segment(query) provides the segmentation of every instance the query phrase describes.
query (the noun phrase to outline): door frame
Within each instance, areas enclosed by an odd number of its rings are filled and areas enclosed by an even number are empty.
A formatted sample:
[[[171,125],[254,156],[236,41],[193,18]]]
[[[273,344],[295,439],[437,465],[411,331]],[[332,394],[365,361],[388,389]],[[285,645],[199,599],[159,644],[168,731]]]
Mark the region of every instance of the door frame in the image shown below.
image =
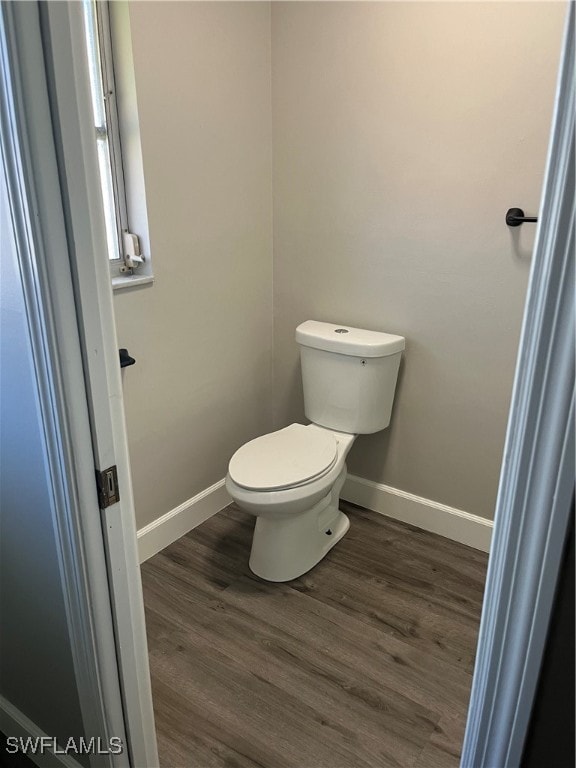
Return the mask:
[[[113,465],[117,467],[120,501],[101,512],[108,567],[108,574],[127,733],[135,766],[155,766],[158,759],[154,721],[134,503],[112,294],[101,193],[97,180],[99,174],[85,46],[83,11],[80,2],[39,2],[49,94],[68,234],[69,251],[88,397],[93,444],[97,468],[103,470]]]
[[[470,703],[461,760],[462,768],[516,767],[520,765],[542,661],[574,497],[575,465],[574,391],[575,379],[575,258],[575,53],[574,2],[569,2],[546,170],[505,445]]]
[[[70,632],[87,736],[120,737],[127,748],[122,755],[91,756],[91,765],[154,767],[158,764],[133,499],[122,396],[122,386],[107,260],[97,256],[106,253],[104,220],[97,179],[98,170],[95,143],[86,118],[91,114],[85,56],[78,45],[83,44],[81,3],[1,3],[3,96],[2,107],[3,149],[8,160],[10,188],[20,193],[23,222],[17,235],[31,257],[22,262],[31,331],[39,340],[35,356],[44,363],[36,371],[40,391],[45,393],[43,413],[58,413],[58,423],[45,423],[48,438],[60,437],[60,444],[53,449],[53,460],[66,482],[58,503],[58,532]],[[117,469],[121,500],[106,509],[100,510],[94,472],[115,465]],[[21,732],[34,726],[20,712],[3,718]],[[74,764],[74,759],[63,757],[58,762]]]
[[[70,278],[66,273],[67,251],[63,218],[59,196],[49,193],[59,185],[53,144],[49,132],[35,130],[37,120],[46,125],[50,117],[41,62],[37,56],[21,58],[23,29],[29,41],[40,51],[39,28],[33,6],[22,7],[17,19],[14,5],[0,5],[0,155],[6,186],[32,353],[52,504],[45,512],[52,516],[74,673],[85,733],[126,740],[117,667],[105,661],[116,657],[111,609],[106,586],[107,572],[95,493],[90,433]],[[5,733],[17,736],[50,736],[5,698],[0,695],[0,725]],[[113,758],[90,756],[90,765],[129,766],[128,754]],[[47,274],[52,271],[64,277],[49,291]],[[41,764],[54,765],[51,755],[34,755]],[[60,761],[65,765],[79,766],[72,756],[63,756]],[[24,94],[37,94],[32,104]],[[36,162],[38,155],[43,159],[40,167]]]

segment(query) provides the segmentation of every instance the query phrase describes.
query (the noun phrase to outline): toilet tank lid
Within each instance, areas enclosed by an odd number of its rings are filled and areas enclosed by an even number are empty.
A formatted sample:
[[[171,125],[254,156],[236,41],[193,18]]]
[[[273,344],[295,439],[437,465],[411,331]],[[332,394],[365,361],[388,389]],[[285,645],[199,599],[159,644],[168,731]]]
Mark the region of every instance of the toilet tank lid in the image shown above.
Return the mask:
[[[400,336],[323,322],[308,320],[299,325],[296,330],[296,340],[298,344],[318,349],[352,356],[365,357],[385,357],[402,351],[405,347],[405,338]]]

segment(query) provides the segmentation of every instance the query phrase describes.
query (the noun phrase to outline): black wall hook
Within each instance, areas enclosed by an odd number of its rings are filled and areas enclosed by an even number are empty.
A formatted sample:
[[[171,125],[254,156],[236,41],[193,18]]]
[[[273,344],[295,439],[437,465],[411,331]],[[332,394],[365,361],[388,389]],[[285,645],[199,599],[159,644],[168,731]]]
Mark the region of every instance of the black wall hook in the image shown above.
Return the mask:
[[[524,211],[519,208],[509,208],[506,214],[506,225],[513,227],[519,226],[525,222],[530,222],[534,223],[538,221],[537,217],[529,217],[525,216]]]

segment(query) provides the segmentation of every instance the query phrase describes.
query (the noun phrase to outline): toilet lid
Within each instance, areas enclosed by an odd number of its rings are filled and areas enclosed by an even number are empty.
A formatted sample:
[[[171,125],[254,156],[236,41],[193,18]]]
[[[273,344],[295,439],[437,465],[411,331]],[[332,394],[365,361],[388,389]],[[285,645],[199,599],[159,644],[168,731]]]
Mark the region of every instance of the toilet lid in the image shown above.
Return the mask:
[[[335,436],[329,432],[299,424],[292,424],[284,429],[259,437],[242,446],[233,456],[229,465],[229,475],[235,483],[245,488],[255,490],[276,490],[298,485],[322,475],[335,464],[337,453],[337,444]]]

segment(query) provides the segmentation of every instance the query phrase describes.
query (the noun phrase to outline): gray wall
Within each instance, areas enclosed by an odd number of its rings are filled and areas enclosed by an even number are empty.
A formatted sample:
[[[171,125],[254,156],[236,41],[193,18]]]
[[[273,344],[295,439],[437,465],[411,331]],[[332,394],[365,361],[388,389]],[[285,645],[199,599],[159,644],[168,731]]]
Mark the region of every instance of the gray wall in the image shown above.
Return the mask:
[[[512,230],[504,225],[505,210],[516,205],[533,214],[538,210],[551,118],[565,7],[561,3],[438,3],[287,3],[274,3],[272,19],[274,188],[274,330],[276,425],[304,417],[293,328],[307,317],[405,335],[407,344],[391,426],[385,432],[358,439],[349,457],[350,472],[491,519],[493,513],[535,225]]]
[[[84,734],[73,663],[59,563],[59,557],[53,525],[54,499],[47,469],[45,440],[39,407],[24,300],[18,267],[3,170],[0,165],[0,245],[1,267],[0,294],[0,329],[2,342],[0,346],[0,694],[48,735],[60,738],[63,745],[70,736],[78,737]],[[78,756],[82,763],[88,758]]]
[[[551,117],[565,3],[428,3],[398,2],[243,3],[160,2],[128,4],[152,254],[156,279],[154,286],[115,295],[119,340],[139,361],[125,373],[126,410],[139,528],[223,478],[231,455],[245,440],[303,417],[300,375],[293,328],[305,318],[334,321],[402,334],[408,339],[392,423],[386,432],[357,440],[348,465],[352,473],[490,518],[493,511],[534,232],[530,224],[513,231],[502,223],[506,208],[519,204],[532,214],[538,208]]]
[[[272,332],[270,38],[270,9],[267,3],[233,3],[158,2],[129,4],[129,10],[152,256],[156,281],[153,287],[115,294],[115,307],[119,343],[137,359],[137,365],[125,371],[124,388],[138,527],[142,527],[224,477],[231,454],[244,442],[271,428],[272,367]]]

